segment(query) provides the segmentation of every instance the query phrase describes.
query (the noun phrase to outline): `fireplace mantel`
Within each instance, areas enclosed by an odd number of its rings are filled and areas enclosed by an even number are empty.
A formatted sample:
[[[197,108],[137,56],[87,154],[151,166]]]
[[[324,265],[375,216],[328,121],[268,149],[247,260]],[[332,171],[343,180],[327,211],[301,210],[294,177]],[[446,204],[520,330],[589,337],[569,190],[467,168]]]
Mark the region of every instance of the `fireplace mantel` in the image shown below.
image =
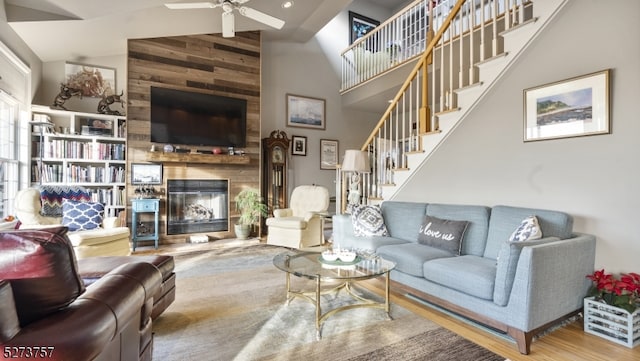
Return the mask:
[[[245,155],[208,154],[192,153],[176,153],[154,152],[147,152],[146,157],[146,161],[169,163],[189,163],[212,164],[250,164],[250,157]]]

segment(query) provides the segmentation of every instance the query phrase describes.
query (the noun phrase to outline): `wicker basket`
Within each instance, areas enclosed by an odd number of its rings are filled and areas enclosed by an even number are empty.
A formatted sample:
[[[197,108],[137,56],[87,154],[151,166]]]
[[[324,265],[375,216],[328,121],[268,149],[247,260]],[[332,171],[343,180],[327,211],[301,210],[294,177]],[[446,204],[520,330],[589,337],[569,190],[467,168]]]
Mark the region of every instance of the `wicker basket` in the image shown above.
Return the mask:
[[[640,309],[636,309],[632,315],[626,310],[597,301],[591,297],[584,300],[584,331],[588,333],[593,334],[622,345],[632,348],[640,344]]]

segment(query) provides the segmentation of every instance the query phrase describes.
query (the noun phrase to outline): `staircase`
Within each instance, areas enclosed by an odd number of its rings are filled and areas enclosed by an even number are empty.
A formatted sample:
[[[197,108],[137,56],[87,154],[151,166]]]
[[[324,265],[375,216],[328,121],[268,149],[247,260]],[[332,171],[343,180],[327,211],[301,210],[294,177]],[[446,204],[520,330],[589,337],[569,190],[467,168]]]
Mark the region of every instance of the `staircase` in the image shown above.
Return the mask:
[[[362,204],[377,204],[385,200],[392,200],[414,176],[430,157],[463,120],[470,118],[473,109],[550,21],[568,0],[444,0],[433,7],[433,1],[418,0],[343,52],[343,96],[366,86],[377,78],[413,63],[413,68],[361,149],[368,152],[371,165],[370,171],[361,177]],[[390,48],[388,44],[399,44],[391,39],[395,36],[407,37],[406,29],[420,29],[424,35],[410,33],[409,37],[425,44],[419,55],[402,56],[398,50],[403,45],[415,49],[417,44],[404,41],[401,46]],[[338,168],[337,203],[343,211],[346,207],[346,178]],[[382,60],[389,49],[395,50],[393,61]],[[419,22],[416,26],[408,25],[409,20]]]

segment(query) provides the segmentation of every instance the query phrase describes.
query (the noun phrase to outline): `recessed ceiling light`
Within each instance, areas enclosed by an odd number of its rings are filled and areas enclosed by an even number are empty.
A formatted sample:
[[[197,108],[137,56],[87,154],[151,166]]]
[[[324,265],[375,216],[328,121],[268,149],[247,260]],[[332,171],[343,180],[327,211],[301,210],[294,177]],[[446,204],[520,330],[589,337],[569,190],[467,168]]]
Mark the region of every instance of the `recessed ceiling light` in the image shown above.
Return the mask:
[[[291,8],[293,6],[294,2],[292,1],[286,1],[282,3],[282,7],[286,9]]]

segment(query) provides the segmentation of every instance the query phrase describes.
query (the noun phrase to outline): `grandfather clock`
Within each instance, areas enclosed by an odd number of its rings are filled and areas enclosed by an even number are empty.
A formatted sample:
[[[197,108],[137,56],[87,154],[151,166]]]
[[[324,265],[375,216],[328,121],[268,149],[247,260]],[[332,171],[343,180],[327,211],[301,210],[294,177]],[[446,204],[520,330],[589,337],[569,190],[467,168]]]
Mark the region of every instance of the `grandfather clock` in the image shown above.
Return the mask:
[[[285,132],[278,130],[273,130],[269,137],[262,139],[263,157],[262,194],[265,199],[270,215],[274,209],[285,208],[288,206],[287,184],[288,158],[288,152],[290,141]],[[266,233],[266,227],[264,225],[260,228]]]

